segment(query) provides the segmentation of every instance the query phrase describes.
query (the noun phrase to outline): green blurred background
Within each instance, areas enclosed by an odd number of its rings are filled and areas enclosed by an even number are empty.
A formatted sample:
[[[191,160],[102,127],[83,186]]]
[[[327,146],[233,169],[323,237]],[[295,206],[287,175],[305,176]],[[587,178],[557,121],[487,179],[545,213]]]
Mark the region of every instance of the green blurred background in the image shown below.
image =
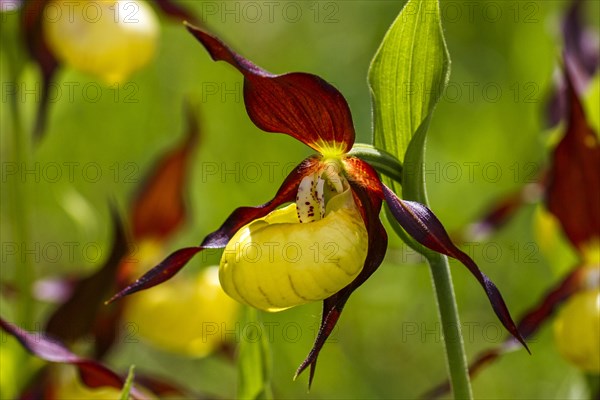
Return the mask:
[[[181,233],[167,245],[170,250],[199,243],[206,234],[216,229],[236,206],[261,204],[271,198],[287,171],[310,153],[310,149],[284,135],[266,134],[254,127],[244,111],[241,75],[227,64],[212,62],[201,46],[177,23],[162,17],[159,51],[154,61],[117,88],[107,86],[94,77],[64,67],[56,80],[64,93],[51,104],[46,135],[34,149],[32,159],[40,165],[39,173],[25,177],[32,212],[28,215],[33,243],[41,246],[35,268],[39,278],[92,270],[100,265],[111,246],[108,201],[115,198],[123,212],[154,159],[181,139],[184,131],[183,99],[194,99],[201,120],[202,137],[192,165],[188,189],[190,217]],[[452,61],[450,83],[433,117],[427,149],[428,187],[432,209],[452,232],[471,224],[491,202],[533,180],[546,159],[550,133],[544,129],[543,113],[561,50],[560,21],[568,1],[441,1],[443,25]],[[351,297],[336,330],[322,352],[312,390],[307,394],[307,375],[291,381],[296,368],[310,350],[320,318],[320,303],[262,316],[272,326],[273,388],[276,398],[414,398],[446,377],[443,345],[428,268],[391,234],[390,248],[382,267]],[[271,72],[305,71],[319,75],[336,86],[350,102],[359,142],[371,142],[370,98],[366,79],[369,63],[385,33],[404,3],[395,1],[249,2],[223,2],[181,1],[213,31],[242,54]],[[465,248],[500,288],[515,317],[528,308],[571,266],[574,258],[566,244],[546,254],[533,229],[534,206],[524,207],[505,229],[480,244]],[[552,331],[547,327],[531,342],[532,357],[521,351],[507,355],[472,381],[475,398],[580,398],[585,395],[584,377],[558,355],[552,343]],[[110,364],[124,371],[131,363],[195,389],[235,397],[236,367],[219,355],[193,361],[154,350],[141,341],[122,343],[111,353]],[[460,264],[451,262],[468,355],[501,342],[505,336],[478,284]],[[3,52],[0,154],[2,158],[2,282],[12,282],[20,254],[7,253],[13,219],[8,201],[6,166],[13,161],[5,59]],[[36,105],[34,94],[24,94],[20,103],[25,127],[30,130]],[[40,80],[33,64],[27,66],[19,84],[32,91]],[[185,273],[197,271],[203,266],[218,263],[217,252],[193,259]],[[587,24],[598,27],[599,1],[587,3]],[[11,320],[15,303],[2,295],[0,315]],[[101,98],[95,103],[82,89],[89,83],[102,87]],[[44,256],[44,247],[54,243],[64,252],[60,257]],[[40,326],[52,304],[38,304]],[[104,252],[98,257],[80,251],[87,244]],[[58,163],[63,177],[53,180],[52,163]],[[71,257],[65,245],[68,241],[80,244]],[[597,94],[588,108],[597,115]],[[71,180],[65,163],[76,163]],[[2,337],[3,352],[10,351],[8,338]],[[67,96],[68,86],[76,84],[73,97]],[[244,335],[243,324],[235,334]]]

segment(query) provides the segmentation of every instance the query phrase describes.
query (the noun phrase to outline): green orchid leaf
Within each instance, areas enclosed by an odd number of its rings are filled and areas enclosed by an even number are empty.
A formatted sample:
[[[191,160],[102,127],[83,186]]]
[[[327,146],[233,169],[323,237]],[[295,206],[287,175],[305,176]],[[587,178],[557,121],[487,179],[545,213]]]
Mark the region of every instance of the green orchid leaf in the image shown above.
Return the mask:
[[[439,5],[438,1],[409,0],[388,31],[370,66],[369,75],[369,82],[372,94],[374,112],[374,144],[397,157],[401,162],[405,163],[405,154],[414,135],[433,110],[443,92],[449,76],[450,61],[441,26]],[[397,193],[400,186],[386,179],[386,183],[392,186]]]
[[[268,339],[263,325],[259,319],[257,310],[247,306],[245,319],[246,327],[244,330],[245,334],[241,336],[238,352],[238,377],[239,377],[237,398],[241,399],[258,400],[264,400],[273,398],[270,384],[271,370],[270,349]]]
[[[425,155],[426,137],[431,117],[430,113],[421,124],[412,138],[407,149],[405,156],[405,168],[403,168],[403,173],[402,180],[403,184],[402,189],[403,199],[416,201],[424,204],[428,204],[426,190],[424,166],[425,160]]]
[[[120,399],[121,400],[128,400],[130,399],[130,395],[131,389],[133,383],[135,372],[134,374],[135,369],[135,365],[131,365],[124,385],[121,392]]]

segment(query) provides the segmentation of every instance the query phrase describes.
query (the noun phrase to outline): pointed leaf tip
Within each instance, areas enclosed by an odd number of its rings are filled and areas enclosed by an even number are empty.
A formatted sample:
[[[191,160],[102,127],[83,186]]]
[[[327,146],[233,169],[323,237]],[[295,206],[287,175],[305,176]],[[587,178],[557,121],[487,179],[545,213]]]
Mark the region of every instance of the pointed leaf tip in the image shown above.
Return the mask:
[[[370,65],[368,76],[373,102],[374,130],[374,145],[395,155],[402,163],[411,138],[428,115],[430,115],[442,94],[448,79],[450,61],[442,29],[439,5],[438,1],[409,0],[404,6],[386,34]]]

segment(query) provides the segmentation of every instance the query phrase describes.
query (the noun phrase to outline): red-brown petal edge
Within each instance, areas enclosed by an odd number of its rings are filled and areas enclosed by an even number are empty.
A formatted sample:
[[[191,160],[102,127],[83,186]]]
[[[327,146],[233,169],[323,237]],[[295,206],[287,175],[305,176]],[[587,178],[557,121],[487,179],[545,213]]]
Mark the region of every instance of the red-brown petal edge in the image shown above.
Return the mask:
[[[184,7],[179,4],[174,2],[171,0],[155,0],[155,2],[162,12],[171,17],[178,19],[182,21],[189,21],[195,24],[199,23],[198,19]]]
[[[543,189],[543,182],[545,171],[542,171],[537,182],[527,184],[506,196],[495,201],[478,220],[474,222],[465,229],[450,235],[454,242],[458,244],[475,240],[482,240],[495,233],[509,223],[521,208],[525,205],[537,202],[542,195]]]
[[[199,135],[199,124],[196,113],[190,104],[186,104],[185,111],[187,124],[185,136],[180,144],[174,149],[157,161],[152,171],[145,180],[133,203],[131,213],[131,222],[134,240],[137,241],[149,237],[163,240],[179,228],[185,218],[186,212],[184,197],[186,175],[190,157],[198,141]]]
[[[330,297],[324,300],[321,324],[313,347],[308,355],[298,368],[294,380],[310,365],[309,389],[313,381],[318,356],[327,339],[333,330],[350,295],[370,277],[378,268],[383,260],[387,247],[387,234],[379,218],[382,202],[380,192],[376,187],[381,185],[376,173],[365,161],[354,158],[347,161],[348,178],[357,204],[360,210],[368,232],[368,251],[364,267],[359,275],[349,285]],[[374,186],[366,186],[364,182],[371,182]],[[361,170],[361,175],[351,175]]]
[[[58,363],[64,363],[74,365],[78,370],[81,379],[84,384],[91,388],[95,388],[109,386],[120,390],[124,386],[125,380],[113,371],[97,361],[81,357],[73,353],[57,340],[53,340],[43,333],[38,332],[34,333],[22,329],[0,317],[0,326],[4,331],[13,336],[21,343],[23,347],[36,356],[46,361]],[[131,389],[131,395],[136,399],[143,399],[146,397],[136,389],[134,385]]]
[[[569,114],[566,134],[557,146],[552,157],[552,165],[549,175],[546,203],[549,211],[557,217],[561,224],[566,235],[575,247],[580,250],[594,237],[598,238],[600,234],[600,171],[600,145],[597,134],[588,123],[580,100],[574,86],[568,63],[566,63],[564,73],[567,86]]]
[[[517,328],[499,291],[495,285],[485,274],[481,272],[476,264],[472,259],[453,244],[442,224],[430,209],[419,203],[399,199],[392,190],[382,184],[385,199],[393,215],[407,233],[411,235],[415,240],[424,246],[439,253],[452,257],[462,262],[477,279],[485,291],[495,313],[506,329],[529,351],[526,343]]]
[[[41,139],[45,128],[47,118],[49,103],[49,89],[55,74],[60,64],[48,46],[44,38],[42,24],[44,13],[43,11],[49,0],[30,0],[25,2],[21,14],[21,28],[25,43],[30,54],[33,60],[39,65],[42,82],[36,118],[34,125],[34,138]]]
[[[202,250],[209,248],[221,248],[225,247],[233,235],[242,227],[248,223],[267,214],[284,203],[294,201],[298,186],[302,178],[317,167],[318,157],[309,157],[293,170],[285,180],[272,200],[260,206],[254,207],[241,207],[235,210],[219,228],[207,236],[199,246],[184,248],[176,251],[133,283],[116,294],[112,298],[105,302],[107,304],[127,295],[155,286],[169,279],[182,269],[193,256]]]
[[[304,73],[293,73],[274,75],[262,69],[233,51],[217,38],[190,24],[185,24],[188,30],[206,49],[215,61],[225,61],[240,71],[244,76],[244,98],[247,112],[253,123],[263,131],[288,134],[320,152],[333,148],[337,149],[340,154],[348,152],[352,147],[355,136],[351,114],[347,102],[337,89],[316,75]]]
[[[527,339],[535,334],[541,327],[554,313],[562,303],[572,295],[585,287],[585,272],[584,268],[578,267],[572,271],[557,285],[549,291],[539,303],[524,314],[520,319],[517,326],[523,337]],[[507,352],[514,350],[515,339],[509,336],[500,346],[480,352],[469,365],[469,374],[472,378],[485,367]],[[450,383],[446,381],[425,393],[421,398],[428,399],[433,399],[442,396],[450,391]]]

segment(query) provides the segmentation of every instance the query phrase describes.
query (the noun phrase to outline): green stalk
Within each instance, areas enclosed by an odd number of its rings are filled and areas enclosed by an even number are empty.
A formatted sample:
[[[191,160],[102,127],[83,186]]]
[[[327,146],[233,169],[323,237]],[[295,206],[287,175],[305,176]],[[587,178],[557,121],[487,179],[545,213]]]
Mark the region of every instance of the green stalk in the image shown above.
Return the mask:
[[[353,147],[348,154],[361,159],[367,162],[379,172],[400,183],[402,180],[402,165],[398,159],[391,154],[381,149],[379,149],[369,144],[357,143]]]
[[[444,341],[449,378],[455,399],[473,399],[463,338],[449,265],[448,258],[444,255],[427,249],[418,243],[404,231],[386,207],[389,222],[397,234],[412,248],[424,256],[429,263],[432,276],[432,282],[435,292]],[[369,156],[377,158],[376,162],[369,162],[375,167],[377,171],[399,182],[396,178],[397,174],[390,174],[390,170],[396,169],[400,161],[390,162],[388,157],[377,157],[373,151]],[[414,191],[414,200],[428,206],[424,174],[418,174],[417,179],[419,187]],[[385,164],[385,168],[380,167]]]
[[[460,322],[449,265],[448,258],[444,255],[437,253],[428,253],[426,257],[430,266],[433,284],[436,294],[438,309],[440,317],[446,353],[447,365],[450,377],[450,380],[455,399],[471,399],[473,398],[468,370],[467,362]]]

